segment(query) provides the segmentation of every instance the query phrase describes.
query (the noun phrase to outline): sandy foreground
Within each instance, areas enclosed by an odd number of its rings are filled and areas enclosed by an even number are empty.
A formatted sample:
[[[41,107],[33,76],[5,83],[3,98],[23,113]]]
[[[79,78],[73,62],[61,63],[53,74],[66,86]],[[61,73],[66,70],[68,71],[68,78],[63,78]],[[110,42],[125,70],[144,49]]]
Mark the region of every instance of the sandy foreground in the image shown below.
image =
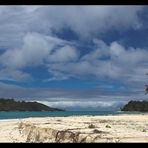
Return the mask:
[[[113,116],[82,116],[60,117],[54,117],[32,118],[21,119],[5,120],[0,120],[0,142],[26,142],[28,143],[47,142],[51,143],[52,142],[60,143],[65,142],[79,143],[92,142],[92,143],[97,142],[134,142],[148,142],[148,115],[115,115]]]

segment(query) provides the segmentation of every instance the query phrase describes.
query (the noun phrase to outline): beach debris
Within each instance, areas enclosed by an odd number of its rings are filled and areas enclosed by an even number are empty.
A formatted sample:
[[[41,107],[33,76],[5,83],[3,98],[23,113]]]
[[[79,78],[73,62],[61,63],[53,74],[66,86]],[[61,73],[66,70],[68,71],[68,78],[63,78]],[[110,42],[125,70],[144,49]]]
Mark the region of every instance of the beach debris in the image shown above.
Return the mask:
[[[103,123],[107,123],[109,121],[107,120],[101,120],[98,122]]]
[[[63,121],[59,119],[55,121],[57,121],[59,122]]]
[[[142,132],[146,132],[146,129],[143,129]]]
[[[90,128],[94,128],[97,127],[93,124],[91,124],[87,127]]]
[[[105,132],[97,129],[95,129],[94,128],[93,133],[103,133]]]
[[[106,125],[106,128],[111,128],[111,126],[110,125]]]
[[[77,132],[75,133],[71,131],[65,130],[61,131],[58,131],[56,135],[55,140],[57,143],[60,143],[64,141],[66,142],[70,142],[74,143],[78,142],[80,132]]]

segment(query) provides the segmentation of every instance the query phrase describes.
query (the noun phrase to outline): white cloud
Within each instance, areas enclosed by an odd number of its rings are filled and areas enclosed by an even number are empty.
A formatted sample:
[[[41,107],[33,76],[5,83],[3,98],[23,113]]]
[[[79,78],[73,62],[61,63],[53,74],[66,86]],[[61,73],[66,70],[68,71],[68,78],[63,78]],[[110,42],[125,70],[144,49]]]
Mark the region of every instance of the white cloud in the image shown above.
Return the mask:
[[[1,55],[0,58],[1,65],[8,69],[18,70],[24,67],[30,66],[34,66],[44,64],[48,67],[49,72],[53,74],[53,78],[50,78],[50,80],[58,79],[60,76],[62,80],[72,76],[87,75],[91,75],[96,77],[105,76],[114,78],[123,73],[127,71],[127,63],[132,66],[139,61],[146,61],[146,57],[147,53],[145,50],[137,49],[129,49],[127,50],[116,42],[112,43],[111,45],[107,45],[106,43],[101,40],[94,39],[96,34],[102,33],[106,33],[110,29],[117,29],[118,31],[130,28],[138,28],[141,24],[140,17],[139,19],[138,13],[142,11],[144,7],[138,6],[87,6],[41,6],[16,6],[12,7],[2,7],[0,10],[0,21],[3,25],[0,26],[0,31],[1,35],[0,40],[1,45],[0,46],[4,46],[4,42],[10,44],[10,47],[8,44],[8,50]],[[58,38],[52,33],[52,29],[56,29],[59,33],[63,28],[67,28],[68,27],[83,38],[91,37],[93,36],[92,40],[96,46],[96,49],[92,49],[90,53],[83,55],[79,59],[79,53],[77,49],[69,43]],[[101,60],[106,56],[111,57],[111,60]],[[60,63],[64,61],[64,64]]]
[[[142,11],[144,7],[140,6],[1,6],[0,11],[0,32],[1,36],[0,37],[0,47],[9,49],[13,48],[17,48],[21,46],[23,39],[27,32],[34,32],[46,35],[54,35],[52,32],[53,29],[59,33],[64,29],[68,28],[75,32],[81,38],[91,38],[98,34],[103,34],[110,30],[114,30],[123,31],[131,28],[134,29],[138,29],[142,25],[138,13]]]
[[[5,69],[0,70],[0,80],[6,80],[19,81],[23,81],[32,79],[32,76],[29,74],[25,72],[20,71],[20,70],[8,68],[3,68]]]
[[[23,45],[19,49],[15,49],[7,50],[0,56],[0,60],[1,64],[4,68],[0,70],[0,75],[1,79],[12,79],[17,80],[22,78],[22,80],[25,78],[30,78],[29,74],[26,73],[21,71],[22,68],[27,67],[42,65],[45,66],[47,62],[48,63],[53,62],[65,62],[74,61],[78,59],[79,53],[73,46],[71,46],[69,42],[60,39],[56,37],[46,36],[42,35],[38,33],[27,33],[24,37],[24,41]],[[53,72],[56,80],[58,76],[62,79],[68,78],[62,74],[58,72]],[[52,72],[52,69],[48,71]],[[54,77],[50,79],[54,80]],[[7,74],[4,73],[7,72]]]
[[[53,102],[45,101],[39,101],[37,102],[41,102],[49,106],[57,107],[61,106],[65,108],[66,107],[71,107],[75,106],[79,107],[78,106],[82,108],[86,108],[84,107],[88,108],[91,107],[95,107],[95,108],[99,106],[105,107],[109,107],[113,105],[113,104],[117,102],[113,101],[110,101],[106,102],[100,101],[85,101],[87,102],[81,101],[57,101]]]
[[[103,33],[111,29],[120,30],[122,27],[122,30],[126,29],[133,28],[135,29],[140,27],[141,23],[138,17],[138,12],[142,10],[142,7],[140,6],[131,7],[131,6],[81,6],[71,6],[67,7],[67,6],[60,7],[56,6],[58,7],[51,7],[46,9],[47,13],[50,15],[51,21],[51,26],[58,30],[67,26],[75,32],[82,37],[88,37],[92,35],[94,35],[99,32]],[[44,9],[45,8],[40,8],[40,11]]]
[[[1,63],[7,67],[16,68],[21,68],[27,65],[27,66],[36,65],[42,64],[45,57],[47,57],[50,51],[48,44],[44,38],[38,34],[34,33],[28,33],[24,38],[24,43],[21,49],[7,50],[0,58]]]
[[[124,64],[132,65],[139,64],[142,62],[146,62],[148,61],[147,57],[148,53],[147,49],[138,49],[130,47],[126,49],[123,46],[116,42],[113,42],[110,46],[110,52],[112,59],[116,61],[117,62]]]
[[[123,53],[124,55],[125,50],[123,46],[122,46],[116,42],[112,42],[114,43],[111,43],[110,50],[110,54],[116,57],[121,56]]]
[[[48,68],[48,72],[53,75],[52,76],[52,77],[45,80],[43,80],[43,82],[54,81],[61,80],[65,80],[69,78],[71,76],[67,74],[64,74],[64,73],[54,70],[50,70],[52,69]]]
[[[117,42],[114,42],[109,45],[105,44],[102,40],[102,42],[98,40],[96,49],[92,49],[89,53],[85,54],[76,61],[71,62],[63,63],[57,61],[57,63],[50,63],[48,64],[49,70],[52,74],[56,74],[55,75],[58,80],[58,75],[60,76],[64,75],[68,77],[66,78],[72,77],[91,76],[95,77],[94,76],[98,79],[103,78],[108,78],[123,81],[121,82],[127,81],[125,82],[132,80],[136,82],[137,80],[136,76],[137,77],[139,76],[145,80],[144,76],[147,71],[148,71],[147,64],[148,60],[147,55],[148,57],[148,53],[147,49],[142,49],[134,48],[130,47],[126,48]],[[134,79],[135,76],[135,81]]]
[[[137,77],[139,77],[142,73],[142,75],[148,71],[147,66],[148,58],[147,60],[148,51],[145,49],[134,48],[130,47],[126,48],[122,45],[115,41],[108,45],[104,42],[100,40],[94,39],[95,48],[88,53],[84,54],[80,56],[78,50],[74,46],[70,45],[71,43],[61,40],[55,37],[47,36],[36,33],[28,33],[24,38],[24,42],[23,46],[19,49],[8,50],[0,56],[0,60],[2,65],[13,74],[16,69],[16,74],[22,74],[22,77],[30,77],[25,73],[20,71],[21,68],[29,66],[37,66],[42,64],[48,68],[49,73],[53,75],[53,77],[49,78],[48,81],[55,80],[64,80],[70,77],[84,77],[90,76],[94,77],[98,79],[103,78],[109,78],[118,80],[123,81],[138,81]],[[2,78],[4,76],[3,71],[6,71],[3,69],[0,74]],[[142,71],[137,73],[136,70]]]
[[[39,65],[44,63],[44,60],[47,60],[51,51],[57,46],[66,44],[67,42],[54,37],[46,36],[36,33],[27,33],[24,37],[24,41],[22,47],[21,47],[18,49],[14,49],[8,50],[1,55],[0,58],[0,62],[5,66],[11,68],[22,68],[26,66]],[[55,55],[52,55],[51,58],[54,62],[54,60],[60,61],[61,60],[75,59],[77,55],[75,49],[74,49],[67,45],[67,46],[64,47],[60,49],[55,52]]]
[[[48,61],[51,62],[66,62],[73,61],[77,60],[78,56],[78,53],[74,47],[69,47],[71,46],[67,45],[63,47],[58,49],[52,54],[48,57]]]
[[[0,50],[4,50],[0,55],[0,80],[24,80],[32,78],[30,74],[21,70],[25,67],[42,65],[47,68],[48,72],[53,76],[46,81],[59,80],[65,80],[71,77],[82,78],[84,79],[90,76],[97,80],[116,80],[127,85],[134,94],[138,97],[142,96],[143,91],[139,88],[143,88],[147,78],[144,74],[148,72],[148,50],[144,49],[129,47],[125,47],[116,41],[109,44],[102,40],[98,40],[98,35],[107,35],[108,31],[126,31],[129,29],[140,29],[142,26],[142,22],[138,14],[145,8],[142,6],[9,6],[11,7],[3,6],[0,9]],[[46,97],[51,96],[48,98],[55,97],[70,97],[64,102],[66,106],[73,106],[83,104],[81,98],[92,98],[94,97],[103,99],[102,94],[104,92],[99,92],[101,95],[95,92],[78,92],[80,91],[74,92],[41,90],[41,89],[36,90],[34,89],[28,90],[24,88],[10,89],[7,95],[8,89],[1,87],[0,92],[1,96],[12,96],[17,97],[21,96],[28,97]],[[86,39],[85,41],[91,40],[93,44],[92,48],[87,53],[79,50],[72,42],[60,39],[55,35],[54,31],[59,33],[68,28],[77,34],[80,39]],[[101,106],[109,106],[112,104],[104,104],[95,100],[96,107]],[[90,107],[95,106],[95,104],[91,102],[84,103],[84,107]],[[79,98],[78,102],[67,102],[69,98]],[[111,97],[112,100],[116,95],[111,96],[112,92],[106,97]],[[119,99],[126,97],[122,94],[119,94]],[[55,101],[52,105],[56,105]],[[124,93],[128,95],[128,92]]]
[[[53,102],[47,101],[38,101],[36,102],[42,103],[48,106],[52,107],[65,109],[70,110],[77,110],[75,111],[82,110],[88,110],[86,111],[95,110],[99,111],[103,110],[107,111],[108,110],[119,110],[121,106],[127,102],[128,101],[57,101]]]

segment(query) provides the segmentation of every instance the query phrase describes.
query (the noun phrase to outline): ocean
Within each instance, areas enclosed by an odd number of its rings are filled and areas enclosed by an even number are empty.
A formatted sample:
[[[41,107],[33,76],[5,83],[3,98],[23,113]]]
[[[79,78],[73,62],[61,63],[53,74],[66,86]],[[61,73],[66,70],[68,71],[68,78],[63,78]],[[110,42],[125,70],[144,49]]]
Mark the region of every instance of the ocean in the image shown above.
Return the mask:
[[[18,119],[32,117],[60,117],[75,116],[90,115],[94,116],[101,115],[112,115],[125,114],[125,112],[109,111],[63,111],[61,112],[0,112],[0,120],[5,119]],[[126,114],[131,114],[130,112],[126,112]]]

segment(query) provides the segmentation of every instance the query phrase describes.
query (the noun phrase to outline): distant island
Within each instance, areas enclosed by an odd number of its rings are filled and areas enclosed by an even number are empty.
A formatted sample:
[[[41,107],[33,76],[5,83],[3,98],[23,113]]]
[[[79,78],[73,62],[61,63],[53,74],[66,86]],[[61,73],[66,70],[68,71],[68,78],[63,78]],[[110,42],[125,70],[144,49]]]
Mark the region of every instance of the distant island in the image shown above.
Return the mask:
[[[144,112],[148,112],[148,101],[134,101],[133,100],[129,101],[125,106],[122,107],[124,108],[121,108],[121,111],[135,111]]]
[[[63,111],[65,110],[54,108],[52,108],[40,103],[36,102],[30,102],[20,101],[16,101],[13,99],[8,99],[0,98],[0,111],[9,111],[7,112],[12,111]]]

